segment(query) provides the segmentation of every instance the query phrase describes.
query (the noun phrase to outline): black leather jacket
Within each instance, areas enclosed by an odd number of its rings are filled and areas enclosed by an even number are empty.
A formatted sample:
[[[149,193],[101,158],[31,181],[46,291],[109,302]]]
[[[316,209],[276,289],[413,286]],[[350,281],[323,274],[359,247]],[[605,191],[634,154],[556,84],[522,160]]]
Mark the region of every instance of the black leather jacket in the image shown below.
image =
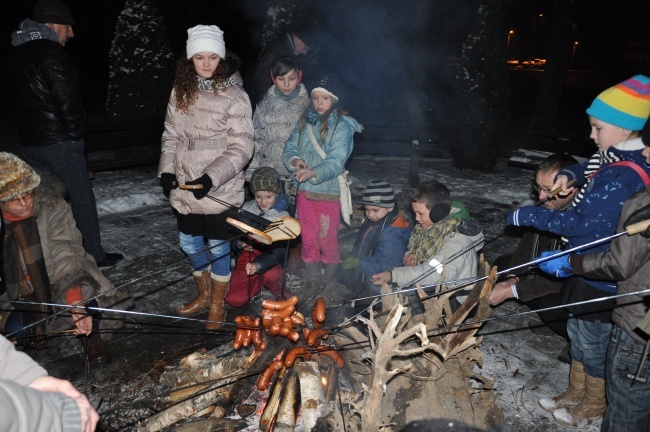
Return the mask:
[[[13,106],[18,122],[18,130],[21,146],[39,146],[50,145],[64,141],[78,141],[84,138],[86,133],[86,119],[76,70],[70,58],[59,43],[45,39],[37,39],[13,47],[8,60],[8,69],[13,99]]]

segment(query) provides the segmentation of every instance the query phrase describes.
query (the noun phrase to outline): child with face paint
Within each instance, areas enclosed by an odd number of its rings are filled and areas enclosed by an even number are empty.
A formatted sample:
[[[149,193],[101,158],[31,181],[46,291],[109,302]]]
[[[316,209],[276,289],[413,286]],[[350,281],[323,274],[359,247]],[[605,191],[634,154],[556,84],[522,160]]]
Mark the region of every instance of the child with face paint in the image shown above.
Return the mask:
[[[300,117],[310,102],[308,93],[302,82],[302,73],[298,61],[291,57],[280,57],[270,72],[274,84],[268,90],[256,107],[253,117],[253,122],[255,134],[254,142],[255,148],[253,157],[246,171],[246,180],[250,181],[251,175],[257,168],[266,166],[274,169],[280,174],[283,190],[290,197],[291,212],[295,211],[295,195],[288,194],[291,184],[291,174],[282,161],[282,155],[285,144]]]

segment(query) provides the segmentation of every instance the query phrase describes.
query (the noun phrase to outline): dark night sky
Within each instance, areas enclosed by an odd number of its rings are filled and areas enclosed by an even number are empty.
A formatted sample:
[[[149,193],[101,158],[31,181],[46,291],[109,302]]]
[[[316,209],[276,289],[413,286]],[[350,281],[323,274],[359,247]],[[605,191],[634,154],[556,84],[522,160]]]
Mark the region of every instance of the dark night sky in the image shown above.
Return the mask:
[[[398,90],[407,85],[432,88],[443,87],[447,57],[454,55],[463,38],[468,17],[476,11],[477,0],[454,2],[427,0],[356,0],[352,2],[344,0],[319,1],[323,15],[319,20],[320,28],[325,30],[320,41],[320,61],[341,75],[347,87],[363,86],[363,92],[377,92]],[[576,40],[580,41],[576,56],[576,67],[595,70],[628,67],[631,73],[649,72],[647,63],[643,67],[623,62],[626,41],[641,41],[650,44],[650,31],[647,22],[650,11],[650,0],[622,0],[616,3],[604,0],[576,0]],[[172,45],[177,52],[183,49],[187,28],[197,24],[217,24],[224,30],[227,47],[239,53],[249,68],[254,61],[266,10],[271,0],[242,1],[238,0],[156,0],[166,19]],[[78,24],[74,26],[75,38],[65,47],[75,62],[89,110],[101,106],[107,83],[109,50],[117,18],[124,5],[124,0],[89,1],[85,0],[64,0],[70,7]],[[515,29],[510,48],[517,57],[530,54],[534,57],[544,57],[554,0],[504,0],[505,15],[503,47],[505,52],[508,29]],[[10,47],[10,34],[22,19],[29,16],[35,0],[5,2],[0,20],[1,35],[0,54],[4,60]],[[531,43],[533,22],[535,26],[534,46]],[[3,66],[0,82],[6,83]],[[534,20],[540,12],[545,16]],[[5,102],[3,112],[10,105]],[[7,98],[6,88],[1,91]]]

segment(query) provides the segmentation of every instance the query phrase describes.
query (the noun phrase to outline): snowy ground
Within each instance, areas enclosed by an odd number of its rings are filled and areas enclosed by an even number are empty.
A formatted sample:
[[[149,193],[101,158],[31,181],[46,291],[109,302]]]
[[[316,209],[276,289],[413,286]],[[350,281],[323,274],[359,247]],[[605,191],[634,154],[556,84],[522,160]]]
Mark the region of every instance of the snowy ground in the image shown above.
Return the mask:
[[[168,203],[162,194],[152,169],[133,170],[98,173],[93,180],[105,247],[110,251],[119,251],[125,255],[125,260],[105,272],[115,285],[121,286],[136,298],[136,311],[174,315],[173,309],[186,300],[193,284],[189,277],[189,269],[178,246],[175,222]],[[206,335],[188,328],[201,329],[199,324],[166,320],[163,326],[175,325],[183,336],[172,335],[149,323],[162,320],[146,317],[130,317],[132,332],[114,336],[110,344],[115,360],[105,368],[84,369],[80,351],[71,337],[54,344],[56,349],[33,354],[54,375],[70,379],[89,395],[101,414],[112,404],[121,403],[120,395],[139,385],[143,390],[137,397],[149,396],[146,389],[160,374],[155,371],[182,354],[191,352],[199,347],[212,347],[224,342],[223,338]],[[562,392],[568,381],[568,366],[555,359],[565,342],[558,336],[537,336],[528,330],[526,326],[530,315],[489,322],[482,330],[484,363],[480,373],[494,382],[493,387],[499,394],[498,401],[504,412],[505,421],[516,430],[541,431],[565,431],[536,403],[539,398],[553,396]],[[516,236],[504,234],[507,210],[533,203],[530,195],[533,173],[529,170],[508,166],[506,159],[501,160],[494,174],[456,171],[448,159],[424,159],[419,180],[435,179],[447,185],[456,199],[463,201],[473,215],[483,223],[487,241],[484,252],[489,261],[513,249],[518,240]],[[359,196],[365,185],[373,178],[384,178],[392,184],[396,192],[408,197],[412,189],[407,184],[409,159],[384,157],[353,157],[349,167],[353,183],[353,195]],[[494,310],[493,316],[526,311],[524,307],[510,301]],[[343,230],[341,234],[342,251],[349,251],[355,232]],[[116,430],[109,415],[108,410],[103,421],[103,430]],[[114,397],[107,400],[101,388],[115,386]]]

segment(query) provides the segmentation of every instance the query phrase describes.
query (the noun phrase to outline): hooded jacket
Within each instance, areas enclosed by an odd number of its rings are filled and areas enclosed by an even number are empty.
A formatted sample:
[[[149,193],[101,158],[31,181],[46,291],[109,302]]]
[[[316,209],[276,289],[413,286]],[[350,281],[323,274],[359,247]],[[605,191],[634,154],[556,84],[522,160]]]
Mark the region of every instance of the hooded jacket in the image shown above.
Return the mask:
[[[71,209],[63,197],[64,192],[62,184],[52,177],[43,176],[41,184],[36,190],[33,213],[39,233],[44,260],[51,286],[52,298],[55,303],[67,304],[66,294],[71,288],[80,286],[83,299],[88,299],[98,294],[113,290],[113,286],[101,272],[92,257],[87,255],[83,247],[81,234],[77,228]],[[99,306],[105,308],[116,307],[122,309],[132,306],[132,299],[117,290],[103,296],[97,299]],[[117,328],[123,326],[123,316],[115,314],[117,319],[101,319],[101,328]],[[6,237],[3,246],[3,255],[14,254],[17,248],[13,237]],[[7,285],[7,295],[10,300],[17,300],[19,296],[18,287]],[[7,268],[8,262],[4,262],[3,273],[16,272],[16,269]],[[72,322],[66,319],[62,326],[69,326]],[[11,221],[3,220],[3,223],[9,225]],[[49,321],[62,321],[57,319]]]
[[[275,85],[271,86],[257,106],[253,115],[255,153],[246,171],[246,178],[249,182],[253,171],[258,168],[266,166],[274,168],[281,176],[286,177],[291,174],[282,161],[282,156],[285,144],[300,117],[310,103],[309,95],[303,84],[299,85],[291,95],[282,95]]]
[[[614,280],[619,281],[617,294],[626,294],[650,288],[650,240],[639,235],[625,235],[612,240],[610,252],[590,253],[582,255],[572,254],[570,260],[574,274],[592,278]],[[612,312],[612,321],[624,330],[633,338],[644,345],[649,341],[634,329],[648,312],[648,306],[643,297],[633,295],[616,299],[617,307]],[[635,211],[650,204],[650,185],[644,190],[636,193],[624,204],[618,224],[617,232],[625,231],[624,224],[630,215]]]
[[[249,98],[239,83],[232,78],[223,84],[227,87],[216,94],[211,90],[199,90],[197,99],[189,108],[187,114],[176,109],[175,91],[172,91],[167,110],[162,139],[162,149],[158,171],[158,175],[164,172],[175,174],[179,184],[194,180],[205,174],[209,175],[213,184],[210,195],[239,208],[244,202],[244,170],[253,153],[253,137],[252,112]],[[207,198],[197,200],[191,191],[175,189],[170,192],[170,203],[181,214],[200,214],[204,215],[225,213],[227,207]]]
[[[308,199],[322,199],[322,195],[330,195],[335,197],[329,201],[337,201],[340,194],[338,175],[342,173],[346,162],[352,152],[354,145],[353,136],[355,132],[360,133],[361,128],[358,122],[350,116],[340,115],[335,107],[327,119],[328,130],[325,138],[321,143],[320,136],[321,120],[319,119],[313,126],[306,121],[301,130],[299,122],[294,128],[285,146],[282,157],[285,167],[294,174],[296,170],[291,164],[295,159],[301,159],[305,161],[309,169],[316,171],[316,176],[298,185],[299,191],[306,190]],[[324,160],[316,150],[310,138],[309,128],[311,128],[314,137],[326,155]]]
[[[18,134],[22,146],[44,146],[66,141],[80,141],[86,136],[86,118],[82,103],[82,97],[77,75],[72,61],[58,41],[55,32],[45,25],[26,19],[20,23],[19,29],[12,34],[12,48],[8,60],[8,71],[13,102],[18,122]]]
[[[394,268],[391,272],[392,282],[402,287],[425,274],[430,273],[417,282],[422,285],[432,285],[438,283],[444,271],[446,281],[452,281],[469,278],[475,278],[478,273],[478,253],[483,246],[484,238],[480,224],[474,218],[466,220],[462,218],[457,231],[446,238],[440,249],[426,262],[413,266],[405,266]],[[465,296],[456,296],[460,302],[464,301]],[[414,230],[422,230],[421,225],[417,225]],[[457,203],[452,202],[452,213]]]

